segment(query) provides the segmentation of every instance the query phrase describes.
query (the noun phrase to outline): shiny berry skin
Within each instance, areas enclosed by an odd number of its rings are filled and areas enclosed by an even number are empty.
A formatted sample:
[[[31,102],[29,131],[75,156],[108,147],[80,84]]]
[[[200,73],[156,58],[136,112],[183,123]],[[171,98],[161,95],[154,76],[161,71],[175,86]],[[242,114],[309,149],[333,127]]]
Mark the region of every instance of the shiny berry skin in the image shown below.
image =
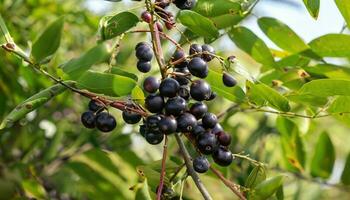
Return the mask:
[[[189,61],[185,60],[179,63],[174,65],[174,66],[176,69],[179,68],[187,68],[189,63]]]
[[[150,71],[152,67],[150,62],[148,61],[139,60],[137,63],[137,68],[140,72],[145,73],[149,72]]]
[[[187,100],[190,98],[190,93],[188,87],[183,85],[184,86],[181,86],[178,92],[178,95],[184,99]]]
[[[135,124],[139,122],[141,119],[143,117],[139,114],[131,111],[123,111],[122,114],[123,120],[128,124]]]
[[[158,129],[158,125],[161,119],[162,119],[160,115],[156,114],[157,115],[151,115],[146,118],[146,126],[150,129],[154,130]]]
[[[191,74],[195,76],[201,78],[206,78],[209,72],[208,65],[202,58],[196,57],[189,62],[188,68]]]
[[[139,46],[136,50],[136,56],[139,60],[146,61],[151,61],[153,57],[153,52],[150,46],[148,45],[139,45]]]
[[[223,131],[223,130],[222,126],[218,123],[211,129],[212,134],[218,135],[219,133]]]
[[[177,49],[173,55],[172,57],[172,61],[175,61],[185,58],[185,56],[186,56],[184,51],[179,49]]]
[[[146,97],[145,101],[145,105],[146,109],[152,113],[156,113],[161,112],[163,108],[165,103],[164,102],[164,98],[157,94],[150,94],[150,95]]]
[[[156,78],[152,76],[147,77],[144,81],[143,84],[143,86],[144,90],[150,93],[154,93],[155,92],[159,89],[160,83],[160,81]]]
[[[209,98],[211,94],[211,90],[210,86],[206,81],[202,80],[197,80],[193,81],[190,88],[190,92],[191,96],[194,100],[201,101],[205,100]]]
[[[144,46],[149,46],[151,45],[146,42],[139,42],[135,47],[135,52],[139,47]]]
[[[168,135],[176,132],[177,128],[177,122],[175,118],[171,116],[165,116],[167,117],[163,117],[159,122],[158,126],[160,131],[165,134]]]
[[[217,138],[220,144],[220,145],[225,146],[229,146],[231,142],[231,135],[228,134],[222,131],[223,132],[219,132],[217,135]]]
[[[207,104],[205,104],[201,102],[197,102],[193,104],[190,108],[190,113],[194,115],[197,119],[201,119],[204,115],[206,112],[207,114],[208,109],[206,105]]]
[[[215,54],[215,51],[213,47],[209,45],[205,44],[206,45],[202,45],[202,53],[203,51],[202,57],[204,60],[208,62],[212,60],[214,57],[215,56],[209,54]]]
[[[199,125],[195,126],[192,130],[192,132],[191,132],[193,136],[197,138],[198,136],[204,134],[205,132],[206,131],[202,125]]]
[[[163,26],[160,22],[156,22],[156,26],[159,32],[163,32]]]
[[[216,92],[212,91],[210,97],[207,99],[205,100],[209,101],[214,100],[216,98],[217,94]]]
[[[81,116],[81,121],[83,125],[87,128],[91,129],[95,128],[95,115],[93,111],[88,111],[84,112]]]
[[[191,10],[196,4],[196,0],[177,0],[173,1],[173,2],[176,6],[177,7],[182,10]]]
[[[198,156],[200,157],[196,157],[193,161],[193,167],[196,172],[200,173],[204,173],[208,171],[209,170],[210,164],[206,157],[202,156]]]
[[[177,75],[173,78],[176,80],[177,80],[180,85],[188,85],[190,82],[191,75],[188,69],[186,68],[188,67],[183,67],[185,68],[177,68],[176,67],[175,72],[178,72],[186,75],[182,76],[183,75]]]
[[[221,166],[227,166],[231,164],[233,160],[233,156],[231,152],[231,151],[228,150],[222,147],[219,147],[212,155],[214,162]]]
[[[214,128],[218,121],[218,120],[215,114],[211,113],[207,113],[203,115],[202,121],[203,127],[207,129],[210,128]]]
[[[200,54],[202,51],[202,46],[198,44],[192,44],[190,47],[189,54],[191,55],[200,56],[198,57],[202,56]],[[197,54],[199,55],[194,55]]]
[[[143,124],[139,126],[139,132],[144,138],[147,131],[147,126]]]
[[[117,123],[114,117],[108,113],[106,112],[102,112],[98,114],[97,113],[95,120],[96,125],[97,129],[103,132],[109,132],[113,130],[114,130],[117,125]]]
[[[205,132],[205,133],[198,136],[197,141],[197,146],[200,152],[206,155],[212,154],[218,147],[218,142],[216,136],[212,134],[209,132]]]
[[[101,110],[105,107],[99,103],[98,102],[94,100],[90,100],[89,104],[88,105],[89,110],[94,112],[101,111],[103,111]]]
[[[177,97],[172,98],[167,101],[164,108],[165,109],[165,113],[168,115],[178,116],[185,111],[186,107],[186,100],[181,97],[177,96]]]
[[[197,125],[197,120],[192,114],[188,113],[183,113],[177,118],[178,130],[179,131],[184,133],[191,132],[193,128]]]
[[[180,87],[180,85],[175,79],[171,78],[165,78],[161,83],[159,89],[160,95],[164,97],[170,97],[168,98],[174,97],[176,96],[178,91]]]
[[[164,135],[159,132],[154,131],[156,132],[150,131],[152,132],[146,132],[145,137],[146,140],[149,144],[156,145],[162,142],[164,137]]]
[[[233,86],[237,85],[237,81],[230,75],[226,73],[224,73],[222,77],[222,80],[225,86],[230,87],[235,87]]]
[[[147,23],[150,23],[152,18],[151,14],[147,11],[144,11],[141,15],[141,19]]]

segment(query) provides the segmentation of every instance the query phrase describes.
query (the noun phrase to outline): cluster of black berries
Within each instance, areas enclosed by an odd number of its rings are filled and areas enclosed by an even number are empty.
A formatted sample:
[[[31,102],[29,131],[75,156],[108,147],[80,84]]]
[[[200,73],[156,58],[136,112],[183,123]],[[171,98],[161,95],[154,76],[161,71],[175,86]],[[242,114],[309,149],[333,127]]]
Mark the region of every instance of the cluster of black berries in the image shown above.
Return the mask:
[[[165,135],[169,135],[178,132],[186,133],[194,142],[199,152],[204,155],[212,155],[214,161],[221,166],[229,166],[233,159],[233,156],[228,147],[231,142],[231,136],[223,131],[215,114],[208,112],[208,109],[204,101],[211,101],[216,97],[216,93],[212,91],[210,86],[203,78],[207,77],[209,72],[208,64],[215,56],[214,48],[209,45],[204,45],[191,44],[188,57],[183,50],[177,49],[172,58],[173,68],[173,72],[167,73],[167,77],[160,81],[157,77],[150,76],[145,79],[143,83],[144,90],[149,93],[145,100],[145,106],[147,110],[153,114],[145,118],[143,123],[140,127],[140,133],[146,139],[148,143],[155,145],[161,143]],[[210,164],[205,156],[200,156],[194,159],[193,164],[195,170],[200,173],[206,172],[209,168]],[[236,85],[236,80],[226,72],[223,76],[223,81],[225,85],[231,87]],[[148,44],[142,43],[138,43],[139,48]],[[192,80],[193,76],[198,78]],[[147,51],[152,51],[148,48]]]
[[[85,112],[81,115],[81,121],[83,125],[87,128],[91,129],[96,128],[101,131],[104,132],[110,132],[110,131],[114,130],[117,125],[117,123],[114,117],[107,112],[103,112],[105,107],[100,104],[96,101],[95,100],[91,100],[88,106],[89,110]]]
[[[155,3],[155,11],[164,23],[167,29],[171,30],[175,24],[175,22],[174,15],[170,12],[165,9],[169,6],[171,2],[177,7],[182,10],[188,10],[192,9],[195,5],[196,4],[196,0],[156,0]],[[141,17],[145,22],[150,23],[151,19],[151,14],[146,11],[142,13]],[[157,22],[157,27],[159,31],[162,31],[163,29],[161,24]]]
[[[138,44],[137,44],[135,48],[136,54],[137,59],[138,57],[137,67],[140,72],[146,73],[150,71],[151,69],[151,61],[153,57],[153,52],[150,45],[148,43],[142,42]]]

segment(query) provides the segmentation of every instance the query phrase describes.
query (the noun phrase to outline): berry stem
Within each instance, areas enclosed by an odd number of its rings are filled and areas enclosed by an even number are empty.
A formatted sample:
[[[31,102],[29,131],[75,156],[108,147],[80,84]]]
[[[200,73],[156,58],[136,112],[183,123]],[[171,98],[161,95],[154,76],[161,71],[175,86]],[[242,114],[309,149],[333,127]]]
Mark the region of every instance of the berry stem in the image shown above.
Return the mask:
[[[179,133],[175,133],[175,137],[177,142],[180,149],[180,151],[184,159],[187,169],[188,174],[191,176],[197,187],[205,200],[212,200],[212,198],[206,188],[203,184],[198,175],[193,168],[192,163],[192,159],[188,152],[187,148],[186,148],[184,143]]]
[[[165,137],[163,149],[163,153],[161,169],[160,180],[159,186],[157,192],[157,200],[161,200],[161,197],[164,184],[164,179],[166,172],[166,164],[167,154],[167,150],[168,138],[166,134]]]

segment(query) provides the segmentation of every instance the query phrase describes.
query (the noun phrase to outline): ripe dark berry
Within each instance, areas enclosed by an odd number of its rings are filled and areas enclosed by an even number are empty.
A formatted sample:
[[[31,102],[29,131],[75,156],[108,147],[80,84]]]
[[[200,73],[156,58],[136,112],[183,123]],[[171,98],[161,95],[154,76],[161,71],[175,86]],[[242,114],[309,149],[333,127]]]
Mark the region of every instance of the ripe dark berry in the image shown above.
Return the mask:
[[[148,23],[150,23],[152,18],[151,14],[147,11],[144,11],[141,15],[142,20]]]
[[[205,133],[205,131],[206,131],[202,125],[198,125],[194,127],[191,133],[192,133],[192,135],[196,138],[200,135]]]
[[[146,42],[139,42],[135,47],[135,52],[139,47],[144,46],[148,46],[150,45]]]
[[[185,111],[186,107],[186,100],[181,97],[178,96],[170,99],[169,98],[165,105],[165,113],[168,115],[178,116],[179,115]]]
[[[212,156],[214,161],[219,165],[223,166],[227,166],[231,164],[233,160],[233,156],[231,152],[231,151],[228,150],[222,147],[220,147],[214,152]]]
[[[165,78],[161,83],[159,89],[160,95],[164,97],[175,97],[180,87],[179,83],[174,79],[172,78]]]
[[[209,98],[211,94],[211,90],[210,86],[206,81],[202,80],[197,80],[193,81],[190,88],[190,92],[191,96],[194,100],[201,101],[205,100]]]
[[[144,80],[143,85],[144,90],[150,93],[154,93],[155,92],[159,89],[160,83],[160,81],[156,78],[152,76],[151,76],[149,77],[148,77]]]
[[[134,112],[128,111],[123,111],[122,114],[123,120],[128,124],[135,124],[139,122],[141,120],[142,116],[139,114]]]
[[[189,87],[182,85],[184,86],[181,86],[178,92],[178,95],[184,99],[187,100],[190,98],[190,92],[188,88]]]
[[[228,134],[222,131],[221,133],[220,131],[217,135],[218,140],[220,144],[220,145],[225,146],[229,146],[231,142],[231,135]]]
[[[179,63],[174,65],[175,68],[187,68],[188,67],[189,61],[185,60]]]
[[[164,9],[165,8],[169,6],[170,5],[170,1],[168,0],[156,0],[155,2],[157,6],[158,6]]]
[[[151,131],[152,132],[146,132],[145,137],[146,140],[149,144],[156,145],[162,142],[162,141],[164,137],[164,135],[159,132],[155,132]]]
[[[172,58],[173,61],[175,61],[185,58],[185,56],[186,56],[184,51],[180,49],[177,49],[173,55]]]
[[[217,94],[216,92],[212,91],[210,97],[207,99],[205,100],[209,101],[214,100],[216,98]]]
[[[210,133],[211,132],[206,132],[203,134],[199,135],[198,139],[197,140],[197,146],[200,152],[206,155],[212,154],[218,147],[218,142],[216,136]]]
[[[212,134],[218,135],[219,133],[223,131],[223,130],[222,126],[218,123],[214,126],[215,127],[211,129]]]
[[[186,68],[188,67],[183,67],[185,68],[177,68],[176,67],[175,72],[178,72],[183,74],[185,75],[177,75],[173,78],[176,80],[177,80],[180,85],[188,85],[190,83],[191,75],[188,69]]]
[[[147,131],[147,126],[143,124],[144,125],[140,125],[139,128],[139,132],[144,138]]]
[[[104,109],[103,105],[102,105],[96,101],[94,100],[90,100],[89,104],[88,105],[89,110],[94,112],[101,111],[102,111],[103,107]]]
[[[224,73],[222,77],[222,80],[225,86],[230,87],[235,87],[233,86],[237,85],[237,81],[230,75],[226,73]]]
[[[147,45],[143,44],[141,44],[141,46],[140,44],[136,50],[136,57],[140,60],[147,61],[151,61],[153,57],[153,52],[151,48],[147,43]]]
[[[159,115],[151,115],[152,116],[148,116],[146,119],[146,126],[150,129],[154,130],[158,129],[158,126],[161,119],[161,116]]]
[[[183,10],[188,10],[192,9],[195,5],[196,4],[196,0],[176,0],[172,2],[180,9]]]
[[[139,60],[137,63],[137,69],[141,72],[146,73],[150,71],[152,67],[151,68],[151,63],[148,61]]]
[[[193,161],[193,167],[195,171],[199,173],[203,173],[207,172],[210,166],[210,164],[206,157],[202,156],[198,156],[200,157],[196,157]]]
[[[207,104],[205,104],[201,102],[197,102],[193,104],[190,109],[190,113],[194,115],[197,119],[200,119],[205,115],[203,114],[207,113],[208,109],[206,105]]]
[[[211,113],[208,113],[204,114],[204,115],[202,119],[203,127],[208,129],[209,128],[214,128],[217,123],[217,118],[215,114]]]
[[[204,78],[207,77],[209,71],[207,63],[201,58],[197,57],[194,57],[189,63],[188,68],[191,74],[195,76],[200,78]]]
[[[83,125],[87,128],[91,129],[95,128],[95,115],[93,111],[88,111],[84,112],[81,116],[81,121]]]
[[[215,54],[215,51],[213,47],[209,45],[205,44],[206,45],[202,45],[202,53],[203,51],[202,57],[205,61],[209,62],[210,61],[214,58],[214,56],[210,54]]]
[[[195,117],[192,114],[188,113],[183,113],[177,118],[178,130],[178,131],[186,133],[192,131],[193,128],[197,125],[197,121]]]
[[[114,117],[108,113],[106,112],[102,112],[98,114],[97,113],[95,121],[97,129],[98,129],[103,132],[109,132],[116,128],[117,123]]]
[[[165,116],[167,117],[163,117],[159,122],[158,127],[159,125],[159,130],[163,133],[167,135],[171,134],[176,132],[177,128],[177,122],[175,118],[171,116]]]
[[[201,56],[200,54],[202,51],[202,46],[198,44],[192,44],[190,47],[189,54],[192,55],[199,54],[195,56],[198,56],[200,57]]]
[[[150,94],[150,95],[146,97],[145,102],[145,106],[147,110],[153,113],[156,113],[161,112],[164,106],[164,99],[160,95],[154,94]]]

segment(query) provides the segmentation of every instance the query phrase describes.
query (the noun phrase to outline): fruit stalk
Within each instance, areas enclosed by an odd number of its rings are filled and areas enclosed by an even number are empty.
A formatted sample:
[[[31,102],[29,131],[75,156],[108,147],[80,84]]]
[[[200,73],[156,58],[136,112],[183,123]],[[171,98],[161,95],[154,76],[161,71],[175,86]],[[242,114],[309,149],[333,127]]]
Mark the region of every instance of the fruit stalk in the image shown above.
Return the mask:
[[[164,181],[166,165],[167,152],[167,148],[168,138],[166,135],[165,137],[163,149],[162,166],[161,165],[160,181],[159,186],[157,192],[157,200],[161,200],[162,190],[163,192]]]

